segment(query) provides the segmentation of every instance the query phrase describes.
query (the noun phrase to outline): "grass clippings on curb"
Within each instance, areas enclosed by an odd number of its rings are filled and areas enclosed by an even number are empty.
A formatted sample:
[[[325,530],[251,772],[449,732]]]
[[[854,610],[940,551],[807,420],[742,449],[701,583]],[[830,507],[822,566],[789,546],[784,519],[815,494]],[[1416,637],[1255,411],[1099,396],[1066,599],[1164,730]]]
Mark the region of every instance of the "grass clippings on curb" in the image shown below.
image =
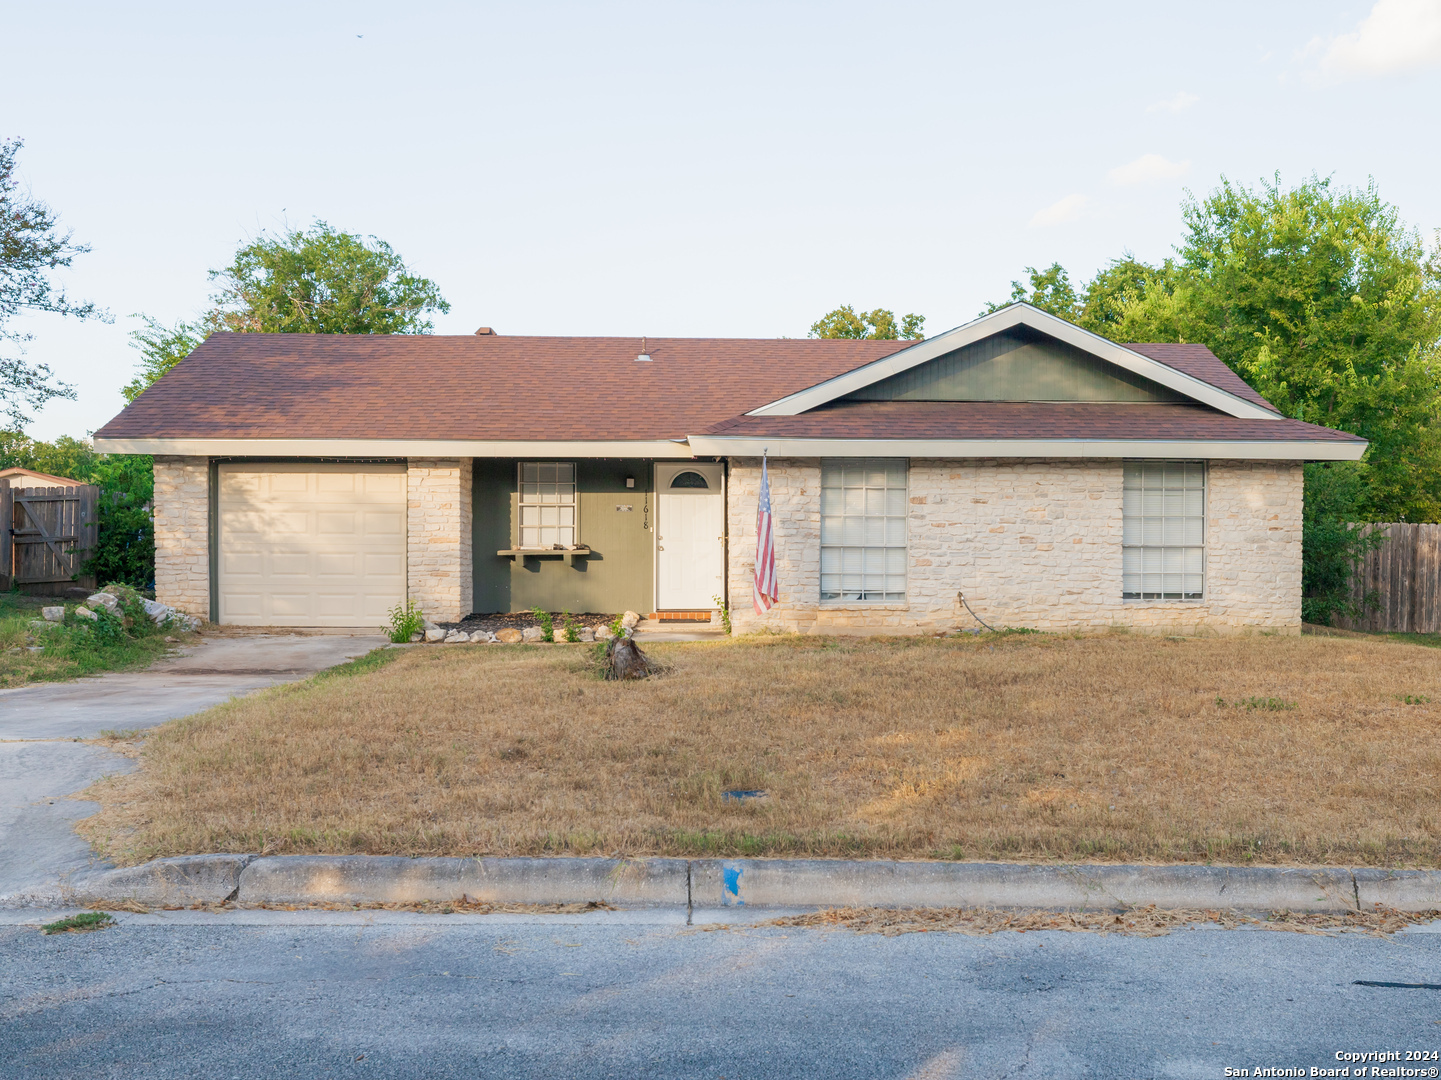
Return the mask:
[[[1377,905],[1376,911],[1339,914],[1274,911],[1261,918],[1228,909],[1167,910],[1151,905],[1122,912],[1063,912],[920,908],[916,909],[840,908],[768,920],[762,926],[842,929],[888,936],[919,932],[945,932],[984,936],[1003,931],[1025,932],[1046,930],[1071,931],[1146,937],[1165,936],[1175,930],[1202,924],[1228,929],[1249,928],[1327,935],[1343,932],[1359,932],[1380,937],[1441,918],[1441,911],[1405,912]]]
[[[257,910],[276,911],[328,911],[332,912],[389,911],[429,914],[561,914],[566,915],[618,910],[604,901],[547,904],[501,903],[484,902],[464,897],[450,901],[386,902],[367,902],[353,903],[321,902],[298,904],[225,902],[216,904],[164,905],[154,908],[131,901],[101,901],[92,906],[106,910],[145,914],[155,910],[166,911],[194,910],[214,913]]]
[[[105,928],[114,922],[113,916],[97,910],[80,913],[41,926],[41,932],[47,935],[76,932],[89,932]]]
[[[79,827],[101,854],[123,864],[192,853],[875,858],[1324,865],[1441,866],[1441,651],[1377,637],[1265,636],[1214,638],[1031,635],[948,639],[832,639],[787,634],[647,646],[668,668],[664,678],[622,683],[596,679],[585,650],[556,646],[463,645],[385,650],[306,681],[265,691],[150,730],[140,747],[141,769],[102,781],[83,794],[104,807]],[[766,799],[726,799],[733,790],[765,790]]]

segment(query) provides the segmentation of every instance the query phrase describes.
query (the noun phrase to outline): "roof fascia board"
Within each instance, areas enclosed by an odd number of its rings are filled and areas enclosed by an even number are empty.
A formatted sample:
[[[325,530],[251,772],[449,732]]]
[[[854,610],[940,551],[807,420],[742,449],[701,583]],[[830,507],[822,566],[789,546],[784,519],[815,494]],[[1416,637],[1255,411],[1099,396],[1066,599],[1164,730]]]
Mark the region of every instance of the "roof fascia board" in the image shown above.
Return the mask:
[[[524,457],[547,456],[579,458],[643,457],[648,458],[691,458],[695,454],[683,440],[430,440],[234,438],[94,438],[94,449],[106,453],[171,455],[180,456],[387,457]]]
[[[997,458],[1168,458],[1327,461],[1359,460],[1368,446],[1365,441],[1315,440],[1215,440],[1193,439],[1146,440],[1036,439],[813,439],[742,436],[692,436],[689,443],[694,454],[709,456],[846,457]]]
[[[1021,301],[842,375],[757,408],[745,415],[756,416],[798,415],[969,344],[1022,324],[1212,407],[1237,418],[1280,419],[1278,414],[1137,352],[1128,349]]]

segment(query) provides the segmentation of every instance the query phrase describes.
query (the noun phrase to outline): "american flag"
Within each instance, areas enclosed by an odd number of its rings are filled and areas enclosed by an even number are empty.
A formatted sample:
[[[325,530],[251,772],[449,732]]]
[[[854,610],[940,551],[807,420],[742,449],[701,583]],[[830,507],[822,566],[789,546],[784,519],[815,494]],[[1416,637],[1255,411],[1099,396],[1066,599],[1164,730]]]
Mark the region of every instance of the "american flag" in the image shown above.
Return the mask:
[[[753,603],[756,614],[764,614],[778,599],[778,592],[770,493],[766,460],[763,456],[762,478],[759,495],[757,518],[757,542],[753,589]]]

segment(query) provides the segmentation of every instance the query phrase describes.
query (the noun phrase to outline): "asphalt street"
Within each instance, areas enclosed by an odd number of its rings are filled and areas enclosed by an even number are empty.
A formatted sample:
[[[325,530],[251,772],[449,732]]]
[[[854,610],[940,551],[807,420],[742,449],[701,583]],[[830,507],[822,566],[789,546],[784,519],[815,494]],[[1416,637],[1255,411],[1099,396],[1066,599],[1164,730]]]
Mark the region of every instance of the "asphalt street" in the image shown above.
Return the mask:
[[[1441,990],[1356,985],[1356,981],[1441,984],[1441,933],[1410,932],[1391,938],[1197,929],[1149,939],[1048,932],[977,937],[932,933],[887,937],[810,929],[685,927],[682,915],[609,913],[580,917],[178,912],[125,917],[113,928],[88,934],[44,936],[32,925],[0,924],[0,1073],[7,1077],[82,1077],[709,1078],[801,1077],[942,1080],[953,1077],[1221,1077],[1230,1068],[1339,1068],[1336,1052],[1441,1050]]]
[[[142,729],[193,713],[251,691],[299,679],[367,652],[387,641],[382,636],[298,635],[280,634],[206,638],[145,670],[0,690],[0,904],[56,894],[68,876],[92,864],[89,848],[73,831],[73,822],[96,812],[99,804],[66,798],[107,774],[130,771],[134,761],[96,744],[80,742],[108,730]]]

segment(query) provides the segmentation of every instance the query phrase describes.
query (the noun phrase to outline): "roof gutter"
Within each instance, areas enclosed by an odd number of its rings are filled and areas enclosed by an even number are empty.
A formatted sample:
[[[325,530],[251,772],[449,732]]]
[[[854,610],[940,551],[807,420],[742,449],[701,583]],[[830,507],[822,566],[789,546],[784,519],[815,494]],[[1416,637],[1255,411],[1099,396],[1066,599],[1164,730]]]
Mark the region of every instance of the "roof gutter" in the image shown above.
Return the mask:
[[[684,440],[446,440],[424,439],[304,439],[282,438],[121,438],[97,437],[92,441],[96,450],[105,453],[216,457],[320,457],[333,458],[484,457],[505,458],[528,457],[605,458],[692,458],[694,453]]]
[[[695,435],[688,439],[693,454],[707,456],[840,457],[1004,458],[1061,458],[1070,459],[1173,458],[1307,461],[1352,461],[1361,459],[1369,443],[1358,440],[1095,439],[846,439]]]

